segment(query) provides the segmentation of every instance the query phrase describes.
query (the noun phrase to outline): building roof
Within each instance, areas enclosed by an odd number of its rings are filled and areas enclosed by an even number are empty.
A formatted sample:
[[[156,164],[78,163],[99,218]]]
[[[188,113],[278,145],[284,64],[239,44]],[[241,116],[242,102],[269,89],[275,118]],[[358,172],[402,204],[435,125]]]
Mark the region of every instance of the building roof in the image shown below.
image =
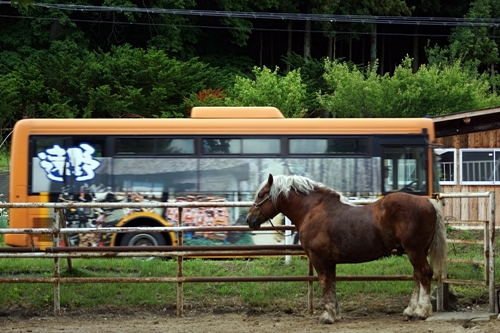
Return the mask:
[[[472,111],[466,111],[431,117],[435,124],[436,137],[443,137],[476,132],[500,129],[500,107],[494,107],[496,108],[491,108]]]

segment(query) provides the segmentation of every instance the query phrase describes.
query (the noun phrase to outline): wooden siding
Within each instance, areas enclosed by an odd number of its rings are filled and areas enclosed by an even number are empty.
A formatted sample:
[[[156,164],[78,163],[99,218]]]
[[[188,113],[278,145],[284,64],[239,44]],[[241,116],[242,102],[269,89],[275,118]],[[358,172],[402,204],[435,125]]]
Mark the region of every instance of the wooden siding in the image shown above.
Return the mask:
[[[465,221],[487,221],[489,218],[489,198],[450,198],[444,200],[444,208],[443,213],[446,219]],[[500,148],[500,128],[486,131],[461,134],[437,138],[436,143],[443,148],[453,148],[457,149],[457,161],[460,157],[458,149],[465,148]],[[495,223],[497,227],[500,226],[500,185],[441,185],[441,192],[445,193],[456,192],[485,192],[494,191],[496,200],[495,207],[496,215],[496,219]],[[457,175],[460,175],[460,161],[458,161],[457,171]]]

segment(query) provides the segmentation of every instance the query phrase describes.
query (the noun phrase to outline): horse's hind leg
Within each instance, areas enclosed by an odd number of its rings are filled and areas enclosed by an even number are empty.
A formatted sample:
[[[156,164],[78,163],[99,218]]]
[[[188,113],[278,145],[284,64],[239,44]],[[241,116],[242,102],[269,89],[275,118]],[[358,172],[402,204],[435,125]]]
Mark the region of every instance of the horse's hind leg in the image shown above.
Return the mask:
[[[405,309],[403,314],[405,319],[406,320],[407,320],[411,319],[414,315],[418,302],[420,290],[420,283],[414,276],[414,289],[407,308]]]
[[[330,324],[341,319],[340,315],[340,311],[336,294],[336,267],[335,263],[330,265],[322,265],[321,267],[315,266],[317,272],[320,285],[322,290],[325,310],[320,317],[319,322],[322,324]],[[314,267],[314,260],[313,265]]]
[[[420,319],[425,319],[432,314],[432,306],[430,300],[430,293],[431,281],[433,273],[432,269],[428,263],[425,255],[412,253],[408,253],[409,259],[414,269],[414,276],[415,286],[408,307],[405,309],[404,314],[405,319],[409,319],[413,318]]]

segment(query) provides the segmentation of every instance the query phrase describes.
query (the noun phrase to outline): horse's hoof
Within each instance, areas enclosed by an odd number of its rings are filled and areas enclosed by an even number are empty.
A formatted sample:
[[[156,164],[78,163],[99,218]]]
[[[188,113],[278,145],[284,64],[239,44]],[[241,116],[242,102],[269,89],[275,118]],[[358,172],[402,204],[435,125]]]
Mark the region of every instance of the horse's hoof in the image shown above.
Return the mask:
[[[319,319],[319,323],[322,324],[333,324],[335,320],[328,312],[324,312]]]
[[[421,317],[417,316],[413,315],[415,316],[404,315],[403,318],[404,321],[412,321],[425,320],[426,318]]]
[[[429,305],[428,307],[420,306],[416,308],[413,314],[413,317],[417,320],[424,320],[428,318],[432,313],[432,307]]]

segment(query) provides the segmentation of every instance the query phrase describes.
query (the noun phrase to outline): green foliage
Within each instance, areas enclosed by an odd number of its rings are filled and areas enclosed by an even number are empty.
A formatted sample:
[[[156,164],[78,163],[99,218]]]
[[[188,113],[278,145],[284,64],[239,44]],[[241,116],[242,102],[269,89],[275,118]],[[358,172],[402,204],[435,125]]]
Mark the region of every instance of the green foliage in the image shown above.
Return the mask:
[[[419,117],[427,115],[438,115],[468,110],[479,109],[498,105],[499,101],[498,97],[491,94],[489,84],[486,77],[476,75],[472,76],[468,71],[463,69],[459,60],[448,66],[421,66],[415,74],[411,74],[411,61],[408,57],[403,63],[397,67],[393,76],[390,81],[395,87],[391,91],[398,94],[398,103],[392,106],[394,111],[401,110],[401,117]]]
[[[6,130],[8,131],[3,131],[1,136],[0,137],[0,143],[3,143],[0,147],[0,172],[7,172],[9,171],[10,161],[10,145],[8,141],[8,140],[12,134],[12,130]],[[0,201],[3,200],[7,200],[7,197],[8,193],[0,193]]]
[[[0,208],[0,229],[4,229],[8,227],[8,209],[4,208]],[[1,248],[1,244],[4,243],[4,234],[0,234],[0,246]],[[8,199],[3,197],[5,196],[2,193],[0,197],[0,202],[5,202],[3,201]]]
[[[306,87],[306,95],[304,104],[306,104],[308,111],[308,116],[312,117],[316,116],[321,118],[325,116],[316,96],[318,91],[327,89],[327,87],[323,75],[325,71],[324,61],[312,58],[305,59],[300,55],[293,53],[286,56],[282,59],[288,66],[289,64],[291,70],[296,70],[300,71],[301,78]]]
[[[383,89],[382,82],[383,78],[376,74],[376,67],[372,68],[360,69],[356,66],[352,66],[347,63],[342,63],[336,60],[332,61],[326,59],[324,79],[331,94],[319,92],[318,96],[319,102],[322,107],[331,112],[334,117],[383,117],[388,115],[382,97],[387,94]]]
[[[11,0],[11,5],[15,5],[13,4],[17,3],[23,7],[23,8],[27,9],[28,7],[34,3],[34,0]]]
[[[276,106],[287,117],[300,117],[307,111],[305,103],[306,93],[306,86],[302,82],[299,70],[295,70],[288,73],[284,76],[280,76],[277,68],[273,71],[265,67],[262,68],[254,67],[254,71],[255,79],[245,78],[237,75],[233,89],[227,92],[228,96],[225,100],[226,105],[231,106]]]
[[[11,127],[6,124],[12,124],[17,118],[16,114],[18,113],[19,108],[21,104],[22,99],[20,90],[22,86],[22,81],[20,77],[15,73],[12,73],[1,76],[0,83],[0,91],[2,91],[2,98],[0,98],[0,110],[3,110],[0,113],[0,124],[4,126],[1,127]]]
[[[261,0],[257,1],[253,0],[219,0],[215,2],[215,10],[249,12],[262,11],[266,11],[271,9],[276,6],[279,2],[275,0]],[[240,46],[245,46],[252,32],[253,24],[252,20],[230,17],[223,17],[221,20],[222,25],[231,27],[229,32],[233,38],[233,43]]]
[[[186,105],[189,109],[196,106],[224,106],[225,95],[222,91],[222,89],[217,89],[215,90],[211,89],[207,89],[199,92],[190,94],[189,97],[185,98],[184,101]]]
[[[4,98],[0,100],[0,106],[3,111],[0,117],[1,124],[10,127],[18,119],[25,117],[62,117],[66,118],[81,117],[119,117],[123,115],[134,114],[146,117],[182,117],[188,115],[188,110],[183,99],[193,93],[212,88],[216,89],[223,85],[227,85],[228,81],[223,72],[194,58],[186,62],[170,58],[163,51],[152,48],[146,51],[126,45],[112,48],[110,52],[101,51],[78,53],[72,48],[59,43],[52,43],[51,52],[38,51],[8,74],[0,75],[0,87],[4,92]]]
[[[499,60],[498,42],[493,37],[498,37],[499,32],[497,28],[492,28],[481,26],[476,26],[472,27],[458,27],[454,29],[450,41],[450,49],[455,50],[467,60],[478,60],[485,65],[498,64]],[[487,0],[476,0],[471,2],[469,10],[465,17],[470,18],[492,18],[497,17],[500,13],[500,7],[497,1]]]
[[[376,68],[362,70],[355,66],[350,66],[346,63],[326,61],[324,77],[329,89],[328,93],[319,93],[318,98],[321,105],[328,110],[336,117],[422,117],[428,115],[437,115],[467,110],[484,108],[499,105],[500,101],[499,97],[489,92],[489,84],[486,77],[477,75],[473,76],[471,72],[462,68],[461,63],[457,61],[450,65],[439,65],[421,66],[416,73],[412,72],[411,59],[407,57],[396,69],[392,77],[387,74],[381,76],[376,73]]]

